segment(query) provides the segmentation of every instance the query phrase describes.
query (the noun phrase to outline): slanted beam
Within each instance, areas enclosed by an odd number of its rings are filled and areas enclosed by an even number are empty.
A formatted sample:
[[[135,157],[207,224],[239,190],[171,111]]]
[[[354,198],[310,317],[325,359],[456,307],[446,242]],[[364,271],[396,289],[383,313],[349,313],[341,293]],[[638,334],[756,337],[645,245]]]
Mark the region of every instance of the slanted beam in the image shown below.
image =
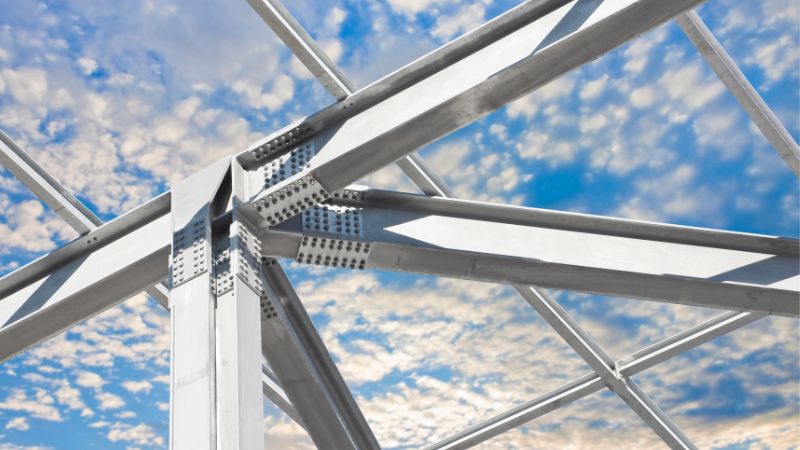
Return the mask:
[[[606,387],[601,377],[593,373],[584,376],[570,383],[564,385],[540,397],[520,405],[427,447],[426,450],[461,450],[470,448],[582,398],[599,391]],[[685,352],[711,340],[756,321],[763,316],[758,314],[727,312],[712,319],[624,358],[615,364],[616,369],[626,376],[631,376],[681,353]]]
[[[758,93],[720,43],[714,36],[696,12],[690,11],[679,16],[676,20],[682,29],[723,83],[734,96],[766,139],[770,142],[781,157],[796,175],[800,177],[800,147],[766,103]]]
[[[609,51],[633,37],[698,4],[702,0],[682,0],[667,2],[652,0],[631,0],[608,2],[597,0],[582,0],[569,3],[543,16],[534,23],[524,26],[465,57],[313,138],[315,156],[301,171],[266,188],[252,200],[263,216],[272,224],[285,220],[294,209],[302,210],[317,202],[315,195],[322,198],[356,180],[467,124],[577,67]],[[275,147],[261,146],[249,155],[257,160],[273,152]],[[300,188],[291,199],[282,198],[282,194],[296,187]],[[304,124],[297,131],[301,137],[309,131]]]
[[[68,225],[81,235],[85,235],[103,223],[101,219],[96,216],[81,202],[39,165],[6,134],[0,129],[0,163],[22,182],[41,200],[66,221]],[[168,295],[166,287],[161,282],[144,290],[164,307],[168,307]]]
[[[295,19],[279,0],[248,0],[248,2],[277,35],[292,51],[305,66],[325,87],[336,99],[341,101],[351,95],[355,90],[355,86],[339,67],[326,55],[319,46]],[[437,187],[436,182],[441,180],[434,170],[429,166],[417,154],[412,154],[397,161],[397,165],[406,173],[425,194],[432,195],[441,195],[445,192]]]
[[[10,137],[0,130],[0,163],[4,166],[18,179],[22,182],[41,200],[81,235],[85,234],[101,225],[102,221],[95,215],[62,185],[49,174],[18,146]]]
[[[340,418],[332,395],[328,392],[314,363],[313,355],[309,353],[292,321],[279,293],[275,292],[265,276],[264,269],[265,264],[278,264],[273,260],[268,260],[263,264],[252,263],[256,282],[263,291],[258,294],[261,304],[261,338],[262,352],[296,411],[317,448],[358,449],[351,439],[344,424]],[[258,246],[258,239],[253,239],[254,244]]]
[[[279,0],[247,0],[250,5],[288,47],[303,64],[325,87],[337,100],[342,100],[351,94],[356,89],[344,74],[286,9]]]
[[[44,272],[43,276],[28,279],[24,284],[0,282],[3,286],[0,304],[0,362],[54,335],[115,305],[165,277],[169,250],[170,218],[168,214],[151,217],[144,213],[145,220],[132,220],[134,227],[122,236],[113,236],[103,243],[103,233],[123,224],[143,212],[140,208],[118,218],[108,224],[54,252],[3,278],[24,278],[31,273]]]
[[[302,346],[309,356],[321,383],[339,414],[341,420],[358,449],[380,449],[378,443],[368,424],[322,340],[316,331],[314,325],[280,265],[272,264],[264,267],[266,279],[274,293],[278,295],[278,299],[283,305],[287,320],[292,323]]]
[[[301,418],[289,399],[272,370],[265,365],[262,365],[262,378],[263,394],[300,426],[305,428]]]
[[[540,315],[582,358],[589,365],[608,387],[627,403],[636,414],[640,416],[671,449],[692,449],[696,448],[673,421],[638,387],[634,381],[617,373],[615,369],[614,361],[574,320],[556,301],[549,293],[540,288],[515,285],[516,289]]]
[[[523,224],[522,217],[537,215],[525,208],[475,203],[472,218],[417,212],[410,207],[379,208],[371,206],[356,206],[353,197],[362,198],[362,191],[346,190],[334,194],[339,196],[334,207],[319,205],[275,227],[262,230],[269,255],[294,258],[305,263],[324,264],[354,268],[377,268],[501,283],[524,284],[700,306],[792,316],[800,316],[800,270],[796,263],[797,241],[784,238],[781,252],[774,252],[772,237],[722,232],[729,248],[742,241],[743,247],[762,246],[760,251],[734,250],[712,246],[718,236],[711,230],[703,230],[690,237],[699,239],[694,245],[670,242],[671,230],[659,241],[587,231],[577,231]],[[418,196],[415,204],[434,205],[443,199]],[[669,229],[667,225],[652,224],[644,229]],[[707,242],[700,241],[701,236],[712,236]],[[327,248],[320,248],[324,238]]]

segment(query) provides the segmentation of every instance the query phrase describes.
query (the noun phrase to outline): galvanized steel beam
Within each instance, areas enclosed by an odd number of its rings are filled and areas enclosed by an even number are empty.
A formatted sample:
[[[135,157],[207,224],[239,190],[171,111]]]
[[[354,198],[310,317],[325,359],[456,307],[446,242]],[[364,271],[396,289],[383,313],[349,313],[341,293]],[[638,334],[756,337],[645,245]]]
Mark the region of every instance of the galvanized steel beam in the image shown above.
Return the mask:
[[[574,320],[557,302],[548,292],[540,288],[515,285],[516,289],[540,315],[581,357],[588,364],[610,389],[626,402],[635,413],[672,449],[696,449],[693,443],[680,429],[630,378],[620,375],[615,369],[614,361]]]
[[[379,208],[372,206],[354,207],[353,197],[361,198],[361,191],[345,190],[334,193],[341,206],[319,205],[275,227],[262,229],[269,255],[294,258],[301,262],[353,268],[376,268],[503,283],[524,284],[701,306],[792,316],[800,316],[800,275],[796,257],[776,254],[643,239],[586,231],[576,231],[521,224],[516,219],[509,220],[504,207],[475,204],[475,214],[482,214],[483,220],[416,212],[411,209]],[[757,242],[770,242],[769,238],[743,234],[742,239],[751,245]],[[433,205],[443,200],[419,196],[418,204]],[[517,217],[531,215],[523,208],[512,208]],[[714,236],[710,229],[698,235]],[[797,245],[787,240],[787,249]]]
[[[744,109],[755,125],[772,145],[781,157],[796,175],[800,177],[800,147],[742,72],[720,43],[714,36],[696,12],[690,11],[676,18],[679,25],[720,79]]]
[[[520,405],[427,447],[426,450],[461,450],[470,448],[593,393],[600,391],[606,386],[599,375],[591,373],[560,387],[538,398]],[[629,377],[670,358],[753,322],[764,316],[758,314],[727,312],[708,321],[653,345],[641,351],[622,359],[615,364],[617,371]]]
[[[277,223],[327,197],[332,192],[467,124],[510,101],[607,52],[631,38],[698,4],[701,0],[685,0],[666,2],[651,0],[605,2],[594,0],[572,2],[499,39],[388,98],[313,137],[315,155],[302,170],[265,189],[251,201],[272,224]],[[289,147],[291,139],[300,141],[315,131],[309,124],[302,123],[285,142],[266,143],[254,149],[248,156],[257,161]],[[277,203],[273,200],[298,187],[293,197]]]

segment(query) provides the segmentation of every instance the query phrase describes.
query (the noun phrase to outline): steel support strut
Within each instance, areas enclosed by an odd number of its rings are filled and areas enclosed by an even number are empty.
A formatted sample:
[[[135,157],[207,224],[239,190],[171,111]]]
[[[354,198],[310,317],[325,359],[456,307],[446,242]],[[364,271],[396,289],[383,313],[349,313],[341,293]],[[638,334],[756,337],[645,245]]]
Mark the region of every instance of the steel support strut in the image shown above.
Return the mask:
[[[259,231],[253,224],[260,222],[260,216],[247,209],[243,199],[248,197],[247,192],[254,188],[260,188],[264,182],[264,173],[247,172],[234,160],[235,183],[234,216],[240,224],[245,224],[249,234],[248,241],[253,243],[250,250],[253,256],[250,266],[257,288],[261,292],[262,314],[262,352],[308,433],[318,447],[340,449],[379,449],[378,443],[368,425],[284,272],[276,260],[267,257],[261,262],[262,254],[271,253],[264,248],[257,236]]]
[[[616,372],[613,359],[585,332],[579,326],[548,292],[541,288],[516,285],[514,287],[552,328],[575,350],[613,392],[623,399],[640,418],[651,427],[662,440],[673,449],[692,449],[696,448],[671,419],[643,392],[637,386],[634,381]]]
[[[171,375],[170,448],[174,450],[215,449],[260,450],[264,447],[260,338],[259,296],[252,294],[252,274],[247,261],[249,246],[235,212],[234,223],[210,221],[228,204],[236,175],[231,173],[231,160],[226,158],[176,184],[172,191],[173,238],[171,268]]]
[[[38,164],[6,134],[0,129],[0,163],[6,167],[14,176],[22,182],[41,200],[57,214],[72,228],[81,235],[85,235],[104,223],[79,200]],[[167,287],[163,282],[144,289],[146,293],[155,299],[164,307],[168,307],[168,296]]]
[[[538,398],[520,405],[427,447],[426,450],[461,450],[470,448],[555,410],[603,389],[606,385],[598,374],[592,373],[560,387]],[[657,343],[641,351],[623,358],[615,363],[615,370],[624,376],[629,377],[677,355],[753,322],[765,316],[759,314],[727,312],[699,325]]]
[[[565,213],[553,214],[532,209],[458,200],[459,205],[472,207],[446,211],[451,200],[405,194],[394,197],[406,203],[381,203],[370,199],[373,190],[348,189],[334,192],[331,205],[316,205],[302,214],[264,231],[262,238],[268,241],[268,255],[295,258],[299,262],[351,268],[375,268],[511,284],[530,284],[553,288],[724,309],[749,311],[798,317],[800,313],[800,269],[797,265],[798,240],[675,227]],[[556,226],[554,221],[567,221],[570,227]],[[660,240],[641,239],[642,233]]]
[[[344,100],[356,91],[354,84],[344,73],[324,52],[283,5],[280,0],[247,0],[251,6],[303,64],[323,85],[338,101]],[[445,194],[437,188],[436,181],[441,179],[417,154],[413,153],[398,160],[397,164],[414,182],[425,194],[434,195],[440,195]]]
[[[724,84],[740,104],[756,126],[773,146],[780,156],[796,175],[800,177],[800,147],[766,103],[751,84],[696,12],[690,11],[678,17],[677,22],[687,36]]]

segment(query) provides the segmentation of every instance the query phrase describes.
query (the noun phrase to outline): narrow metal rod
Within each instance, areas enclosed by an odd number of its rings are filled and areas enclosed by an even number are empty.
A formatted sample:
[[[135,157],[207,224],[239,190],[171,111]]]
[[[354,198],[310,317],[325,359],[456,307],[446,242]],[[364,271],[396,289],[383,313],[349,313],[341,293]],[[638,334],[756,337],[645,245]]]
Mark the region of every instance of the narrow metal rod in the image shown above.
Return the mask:
[[[104,222],[94,214],[67,189],[39,165],[6,134],[0,129],[0,162],[17,178],[22,182],[39,198],[81,235],[83,235],[96,228]]]
[[[532,286],[515,285],[514,287],[567,342],[603,379],[610,388],[616,393],[673,449],[692,449],[696,448],[675,423],[637,387],[633,381],[618,376],[613,369],[613,361],[571,318],[543,289]],[[452,191],[443,179],[439,177],[421,156],[413,154],[416,158],[406,158],[406,164],[397,163],[409,174],[411,179],[424,191],[423,186],[433,188],[439,197],[453,197]],[[412,174],[432,175],[416,179]],[[404,165],[410,166],[407,171]]]
[[[631,380],[615,371],[613,359],[579,325],[558,303],[546,290],[540,288],[515,285],[513,286],[539,314],[584,360],[613,392],[617,394],[672,449],[697,449],[690,440],[670,418]]]
[[[724,84],[730,91],[741,105],[754,123],[796,175],[800,177],[800,148],[781,122],[751,84],[736,64],[695,11],[689,11],[676,18],[679,25]]]
[[[290,400],[281,386],[279,381],[276,376],[268,366],[262,363],[262,383],[264,396],[268,398],[278,407],[291,418],[301,427],[305,429],[305,425],[302,419],[296,410],[292,405]]]
[[[247,0],[250,5],[262,18],[273,31],[291,50],[294,54],[337,100],[343,100],[355,92],[355,85],[345,74],[327,55],[284,6],[280,0]],[[441,179],[432,168],[426,165],[415,152],[400,159],[396,163],[407,176],[427,195],[445,195],[436,185],[436,181]]]
[[[286,45],[291,49],[294,54],[337,100],[341,100],[349,96],[355,89],[353,85],[336,65],[324,52],[283,5],[279,0],[247,0],[250,5]]]
[[[457,449],[467,449],[535,419],[545,414],[603,389],[605,385],[599,375],[591,373],[533,400],[520,405],[427,447],[426,450]],[[708,321],[660,342],[646,349],[624,358],[620,361],[629,361],[620,372],[627,376],[631,376],[670,358],[760,319],[765,316],[756,314],[727,312]],[[616,366],[620,367],[619,361]]]
[[[63,219],[71,227],[82,236],[102,225],[103,221],[93,213],[79,200],[44,169],[38,164],[4,132],[0,129],[0,161],[11,173],[28,187],[34,194]],[[164,282],[147,288],[145,292],[159,302],[163,307],[168,308],[168,290]]]

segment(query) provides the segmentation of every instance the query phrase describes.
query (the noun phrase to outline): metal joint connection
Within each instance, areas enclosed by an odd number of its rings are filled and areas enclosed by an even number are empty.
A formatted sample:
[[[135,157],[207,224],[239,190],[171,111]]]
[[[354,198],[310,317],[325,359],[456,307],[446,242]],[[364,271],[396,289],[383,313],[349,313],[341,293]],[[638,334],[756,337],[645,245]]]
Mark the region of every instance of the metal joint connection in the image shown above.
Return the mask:
[[[266,159],[272,158],[299,144],[302,140],[306,139],[312,135],[313,128],[306,124],[302,124],[293,128],[289,131],[270,141],[261,145],[250,151],[250,155],[257,161],[260,162]]]
[[[206,224],[207,220],[201,218],[194,221],[187,226],[174,232],[173,237],[172,264],[172,288],[177,287],[185,283],[208,270],[206,263],[208,248],[208,242],[206,234]]]

